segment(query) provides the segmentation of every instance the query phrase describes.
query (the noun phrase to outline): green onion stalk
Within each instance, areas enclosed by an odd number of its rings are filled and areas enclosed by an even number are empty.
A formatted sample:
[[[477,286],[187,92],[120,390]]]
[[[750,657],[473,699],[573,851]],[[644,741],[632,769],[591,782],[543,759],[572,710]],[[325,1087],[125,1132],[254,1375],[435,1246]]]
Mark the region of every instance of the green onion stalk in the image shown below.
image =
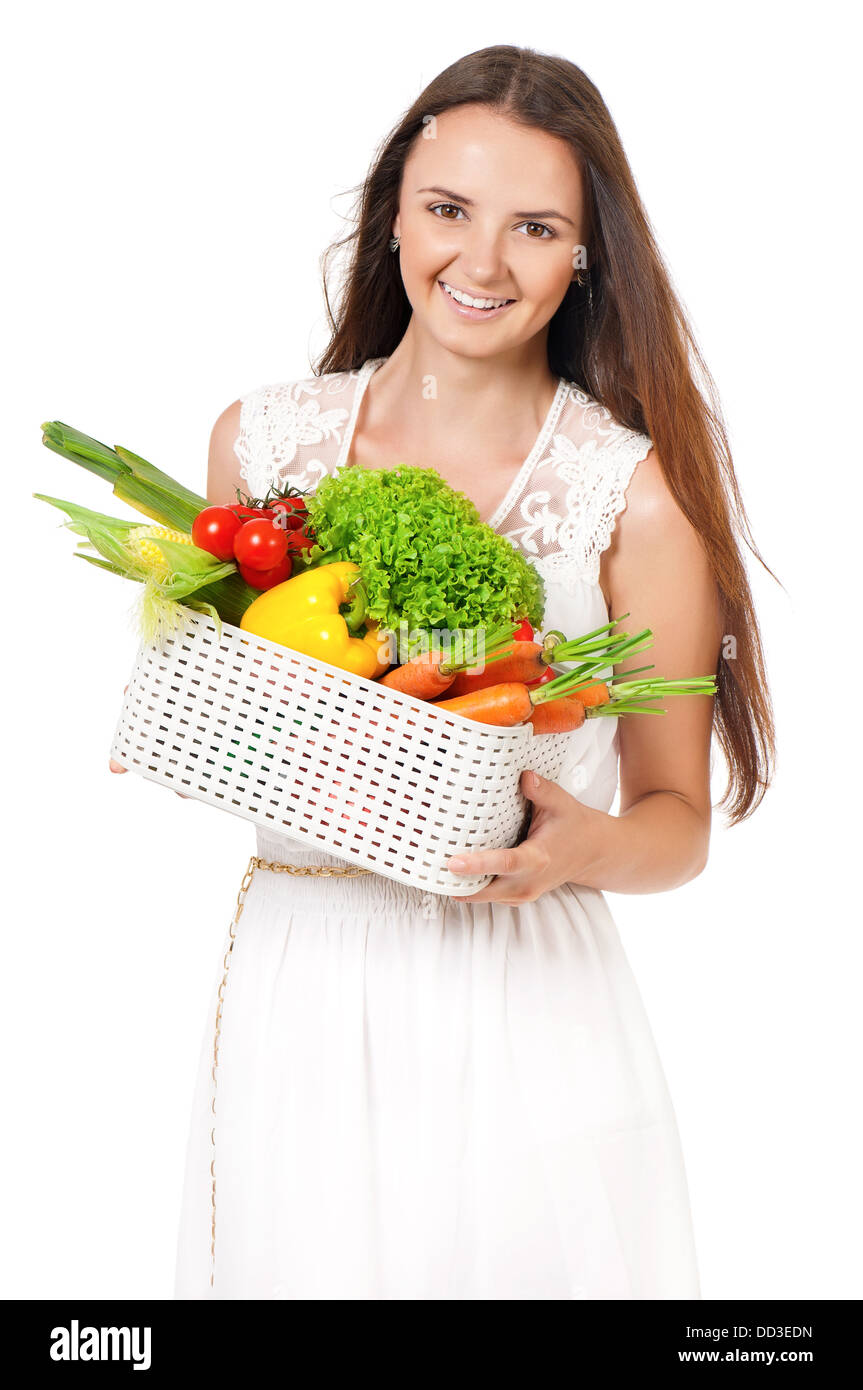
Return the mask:
[[[585,717],[613,717],[635,713],[666,714],[665,710],[651,707],[643,702],[663,699],[667,696],[696,695],[716,695],[717,689],[714,676],[672,680],[657,677],[638,681],[623,679],[604,682],[611,698],[603,704],[586,707]],[[578,696],[578,690],[596,683],[600,671],[606,668],[607,663],[597,663],[595,672],[573,671],[567,672],[530,693],[534,704],[570,695]],[[626,672],[626,677],[631,676],[635,672]],[[649,666],[637,670],[654,669]]]
[[[633,636],[623,632],[599,642],[594,641],[598,634],[607,631],[607,627],[576,639],[550,647],[555,653],[555,665],[559,664],[557,653],[565,649],[567,659],[591,653],[590,659],[582,661],[551,681],[547,681],[542,690],[555,686],[556,680],[568,679],[565,693],[571,693],[570,687],[573,682],[582,686],[603,678],[610,666],[619,664],[649,647],[653,641],[652,629],[647,628]],[[637,670],[653,669],[644,667]],[[544,645],[549,638],[547,633]]]
[[[550,630],[543,635],[541,660],[547,664],[554,665],[609,653],[614,650],[614,661],[618,662],[626,658],[615,644],[625,639],[631,644],[630,656],[650,645],[653,635],[651,629],[645,629],[634,637],[624,633],[617,633],[610,637],[610,630],[630,615],[628,613],[576,639],[568,639],[558,630]]]
[[[153,537],[166,560],[162,573],[154,574],[127,545],[130,532],[143,523],[108,516],[53,497],[36,493],[32,495],[66,512],[68,529],[85,537],[75,555],[104,570],[144,584],[139,613],[141,634],[150,641],[180,627],[185,620],[177,604],[210,615],[220,630],[222,620],[238,626],[245,611],[260,593],[245,582],[233,562],[223,563],[199,548]],[[114,495],[156,524],[188,534],[197,515],[209,505],[208,501],[135,453],[119,445],[113,448],[61,421],[43,422],[43,445],[112,484]]]
[[[42,423],[42,442],[46,447],[112,483],[114,495],[157,523],[189,533],[196,516],[209,505],[207,499],[192,491],[144,459],[121,446],[111,447],[59,421]]]

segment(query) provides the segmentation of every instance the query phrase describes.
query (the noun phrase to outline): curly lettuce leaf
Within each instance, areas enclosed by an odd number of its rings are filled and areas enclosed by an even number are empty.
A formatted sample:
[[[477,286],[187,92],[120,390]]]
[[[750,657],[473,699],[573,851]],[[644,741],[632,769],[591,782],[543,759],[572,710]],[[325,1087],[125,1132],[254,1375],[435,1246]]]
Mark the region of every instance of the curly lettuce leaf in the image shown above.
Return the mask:
[[[351,467],[323,479],[307,505],[318,543],[307,556],[309,566],[349,559],[360,566],[367,595],[367,615],[383,627],[396,629],[402,621],[417,629],[478,627],[526,617],[535,628],[542,625],[546,592],[540,574],[514,546],[480,519],[477,509],[467,497],[451,488],[435,470],[409,467],[374,470]]]

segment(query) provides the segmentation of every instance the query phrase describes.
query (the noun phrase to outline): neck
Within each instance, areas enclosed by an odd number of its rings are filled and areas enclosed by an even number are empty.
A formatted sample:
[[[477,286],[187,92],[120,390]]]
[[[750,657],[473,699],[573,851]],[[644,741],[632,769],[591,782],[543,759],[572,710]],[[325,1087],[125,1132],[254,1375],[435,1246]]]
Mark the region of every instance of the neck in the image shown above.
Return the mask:
[[[375,393],[382,409],[396,429],[399,417],[415,418],[418,403],[423,405],[423,414],[433,434],[436,429],[451,431],[457,424],[462,437],[475,433],[487,440],[512,441],[516,445],[520,437],[538,431],[546,417],[559,381],[550,371],[547,358],[547,330],[525,344],[491,357],[472,357],[456,353],[421,332],[413,317],[405,334],[393,353],[375,372]]]

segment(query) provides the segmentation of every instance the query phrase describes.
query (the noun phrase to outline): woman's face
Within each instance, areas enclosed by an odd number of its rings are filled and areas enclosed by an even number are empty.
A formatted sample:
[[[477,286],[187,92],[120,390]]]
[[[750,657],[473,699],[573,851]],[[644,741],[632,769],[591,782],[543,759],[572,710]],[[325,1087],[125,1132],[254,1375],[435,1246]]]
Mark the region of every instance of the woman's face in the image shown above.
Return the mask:
[[[583,180],[575,158],[566,142],[536,129],[523,127],[483,106],[474,104],[448,110],[427,124],[406,160],[393,232],[400,237],[400,264],[405,290],[412,307],[415,325],[456,354],[478,358],[496,355],[526,344],[550,322],[583,259],[585,204]],[[452,292],[469,301],[479,300],[484,307],[459,301]]]

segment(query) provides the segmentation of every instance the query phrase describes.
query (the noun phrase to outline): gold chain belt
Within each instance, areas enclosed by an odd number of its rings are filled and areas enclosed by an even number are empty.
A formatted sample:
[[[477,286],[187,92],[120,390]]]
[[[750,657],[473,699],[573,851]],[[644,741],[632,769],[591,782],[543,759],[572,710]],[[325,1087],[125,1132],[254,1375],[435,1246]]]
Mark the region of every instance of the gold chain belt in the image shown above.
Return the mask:
[[[363,867],[298,865],[268,861],[253,855],[250,859],[238,893],[236,907],[229,931],[230,939],[223,959],[224,971],[218,990],[211,1075],[213,1083],[212,1113],[215,1118],[215,1108],[219,1043],[224,995],[237,928],[245,903],[245,898],[257,869],[264,869],[279,873],[333,877],[354,877],[375,872]],[[213,1287],[215,1268],[216,1187],[215,1158],[215,1122],[211,1128],[211,1143],[213,1150],[210,1168],[212,1184],[211,1199],[212,1210],[211,1229],[211,1262],[210,1283]]]

